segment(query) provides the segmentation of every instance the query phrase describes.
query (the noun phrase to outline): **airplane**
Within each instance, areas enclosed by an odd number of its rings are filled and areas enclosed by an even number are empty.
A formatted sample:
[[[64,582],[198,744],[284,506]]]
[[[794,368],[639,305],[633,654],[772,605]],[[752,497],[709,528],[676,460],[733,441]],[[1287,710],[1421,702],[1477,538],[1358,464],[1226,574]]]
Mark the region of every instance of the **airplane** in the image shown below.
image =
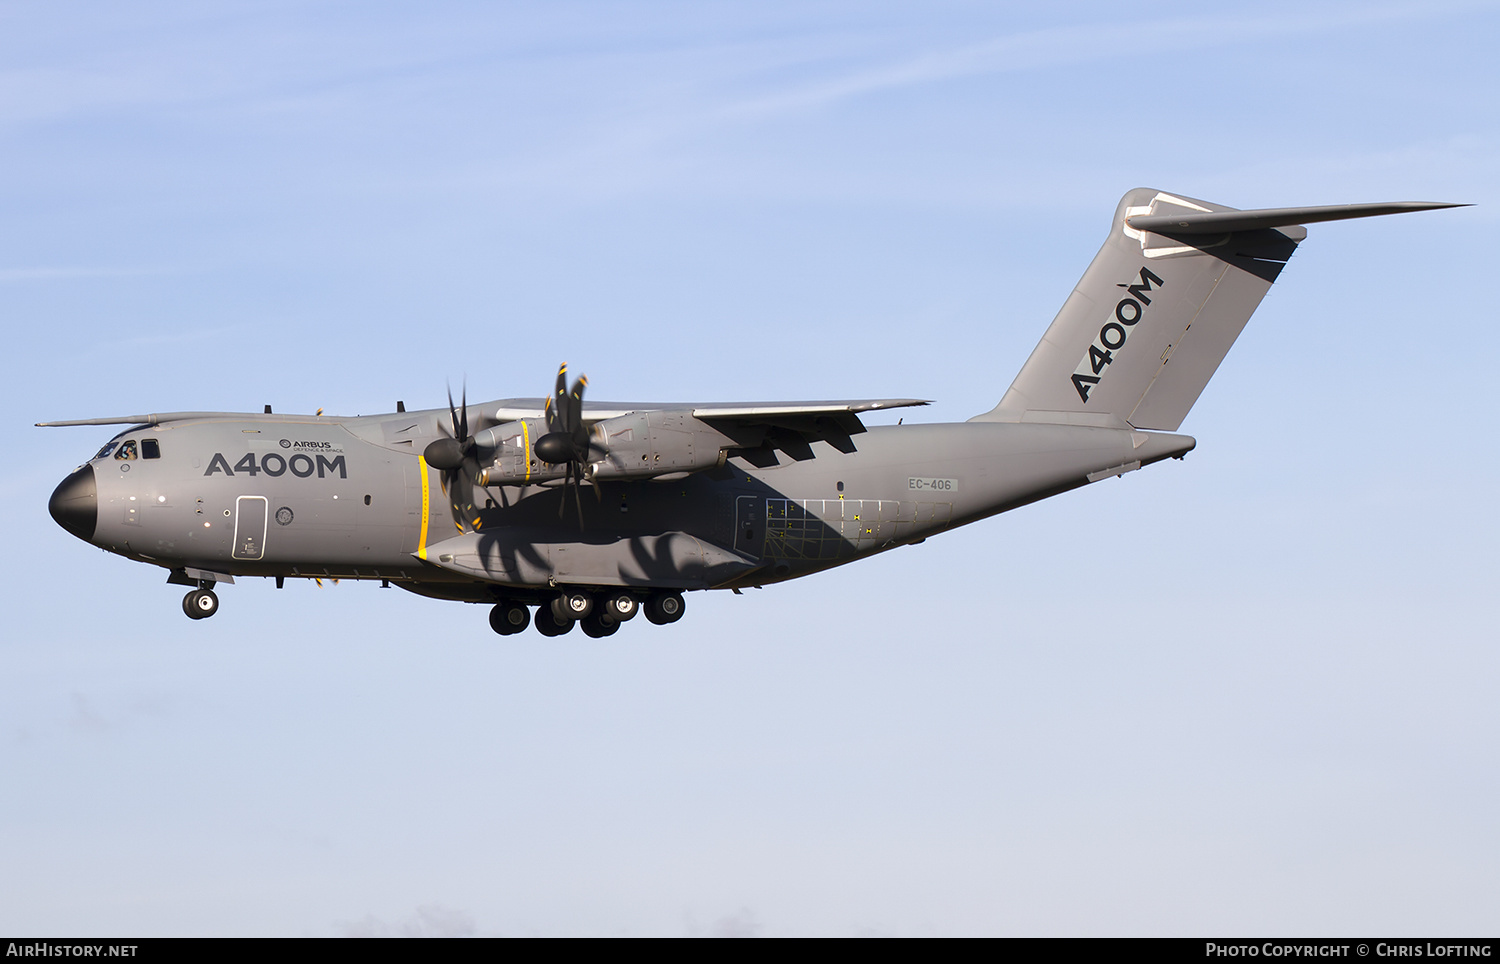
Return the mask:
[[[216,585],[250,577],[372,580],[438,599],[488,604],[494,632],[562,635],[578,624],[589,637],[607,637],[640,612],[659,626],[682,618],[686,591],[760,588],[850,562],[1192,451],[1197,441],[1176,431],[1312,223],[1461,206],[1431,201],[1244,210],[1142,187],[1123,196],[1102,248],[995,408],[961,423],[864,426],[861,415],[929,403],[910,398],[698,404],[583,402],[586,378],[569,385],[564,364],[549,397],[467,403],[436,409],[359,417],[219,412],[180,412],[36,423],[40,426],[128,426],[58,485],[48,505],[55,522],[78,538],[116,554],[168,570],[167,583],[188,586],[182,610],[195,620],[217,613]]]

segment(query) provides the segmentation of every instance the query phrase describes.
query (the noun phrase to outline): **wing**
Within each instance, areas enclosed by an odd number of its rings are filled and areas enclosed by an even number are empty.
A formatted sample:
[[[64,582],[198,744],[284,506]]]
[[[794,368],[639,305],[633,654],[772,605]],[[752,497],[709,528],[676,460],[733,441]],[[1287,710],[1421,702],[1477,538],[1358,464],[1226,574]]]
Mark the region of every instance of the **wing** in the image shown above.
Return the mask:
[[[582,414],[585,425],[598,426],[611,437],[630,422],[646,416],[650,422],[661,425],[663,418],[697,422],[697,426],[723,438],[721,448],[733,450],[759,464],[776,464],[775,450],[783,451],[797,461],[813,458],[811,443],[824,440],[843,453],[855,451],[851,436],[867,431],[858,416],[862,413],[931,404],[927,399],[876,399],[714,403],[584,402]],[[499,423],[543,418],[545,405],[544,399],[510,399],[487,410]],[[694,426],[683,423],[682,430],[694,431]]]
[[[584,421],[591,424],[626,415],[656,411],[686,412],[697,418],[750,420],[795,417],[823,417],[851,415],[893,408],[929,405],[930,400],[908,399],[866,399],[856,400],[713,403],[707,404],[639,402],[585,402],[582,409]],[[544,417],[546,399],[509,399],[498,403],[489,412],[500,422]]]
[[[779,449],[798,461],[814,458],[810,443],[823,440],[845,454],[856,449],[851,437],[867,431],[859,417],[860,413],[894,408],[928,405],[929,401],[912,399],[876,399],[817,402],[751,403],[703,405],[693,407],[692,417],[728,437],[740,442],[741,453],[755,464],[773,464],[772,452]]]
[[[815,458],[814,442],[823,442],[844,453],[856,450],[852,437],[867,431],[859,416],[865,412],[930,404],[916,398],[853,400],[726,403],[709,404],[592,402],[582,406],[582,417],[590,432],[586,476],[592,480],[657,478],[667,480],[723,466],[726,459],[738,456],[759,467],[780,464],[779,452],[797,461]],[[559,471],[539,466],[532,455],[531,442],[543,431],[544,399],[512,399],[486,406],[484,414],[500,423],[476,437],[482,451],[494,454],[483,475],[489,483],[526,485],[550,482]]]

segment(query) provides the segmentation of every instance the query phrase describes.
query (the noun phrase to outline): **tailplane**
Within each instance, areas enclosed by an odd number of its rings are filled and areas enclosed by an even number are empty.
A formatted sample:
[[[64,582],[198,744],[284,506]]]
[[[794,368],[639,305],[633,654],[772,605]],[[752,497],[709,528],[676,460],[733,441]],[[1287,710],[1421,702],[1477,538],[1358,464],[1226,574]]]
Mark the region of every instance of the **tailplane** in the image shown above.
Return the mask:
[[[1107,424],[1175,432],[1307,231],[1301,224],[1457,206],[1443,203],[1405,202],[1241,211],[1195,199],[1143,188],[1127,193],[1117,209],[1109,237],[996,408],[973,421],[1050,421]]]

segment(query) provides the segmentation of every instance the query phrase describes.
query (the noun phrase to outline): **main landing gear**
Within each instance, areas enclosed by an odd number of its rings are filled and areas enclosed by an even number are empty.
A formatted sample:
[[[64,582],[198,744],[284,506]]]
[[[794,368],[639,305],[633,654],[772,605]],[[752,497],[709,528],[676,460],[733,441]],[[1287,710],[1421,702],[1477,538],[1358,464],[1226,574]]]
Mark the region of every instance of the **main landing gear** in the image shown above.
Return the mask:
[[[526,606],[515,603],[502,603],[495,606],[490,613],[490,625],[497,634],[504,635],[510,635],[522,632],[530,625],[530,614]]]
[[[567,589],[560,592],[549,602],[538,605],[533,617],[525,604],[507,600],[494,606],[489,616],[492,629],[499,635],[512,635],[524,631],[530,622],[543,636],[554,637],[569,633],[577,623],[590,638],[601,638],[613,635],[623,623],[643,610],[651,623],[662,625],[677,621],[685,612],[685,603],[681,593],[670,591],[656,592],[643,601],[633,593],[622,589],[592,592],[576,589]]]

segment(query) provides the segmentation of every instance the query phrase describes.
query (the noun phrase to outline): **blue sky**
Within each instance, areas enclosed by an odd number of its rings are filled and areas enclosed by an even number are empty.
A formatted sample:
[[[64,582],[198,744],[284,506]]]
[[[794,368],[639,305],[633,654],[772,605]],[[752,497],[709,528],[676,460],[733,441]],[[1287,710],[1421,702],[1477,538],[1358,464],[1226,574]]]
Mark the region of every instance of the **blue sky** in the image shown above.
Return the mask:
[[[1199,4],[715,4],[158,4],[0,7],[0,302],[9,344],[0,488],[11,505],[0,692],[0,931],[49,934],[1473,934],[1500,925],[1500,811],[1492,305],[1500,137],[1495,4],[1265,4],[1225,13]],[[52,487],[111,432],[33,429],[34,421],[181,409],[371,412],[442,405],[445,381],[484,399],[544,393],[559,360],[589,373],[594,397],[709,399],[911,396],[937,399],[922,420],[961,420],[993,406],[1100,244],[1119,195],[1142,184],[1242,207],[1411,199],[1475,202],[1463,210],[1316,226],[1182,428],[1200,441],[1191,455],[814,578],[739,596],[692,596],[685,620],[664,630],[635,621],[610,640],[493,637],[481,610],[357,584],[226,587],[213,621],[188,622],[160,572],[91,550],[55,526],[44,509]]]

